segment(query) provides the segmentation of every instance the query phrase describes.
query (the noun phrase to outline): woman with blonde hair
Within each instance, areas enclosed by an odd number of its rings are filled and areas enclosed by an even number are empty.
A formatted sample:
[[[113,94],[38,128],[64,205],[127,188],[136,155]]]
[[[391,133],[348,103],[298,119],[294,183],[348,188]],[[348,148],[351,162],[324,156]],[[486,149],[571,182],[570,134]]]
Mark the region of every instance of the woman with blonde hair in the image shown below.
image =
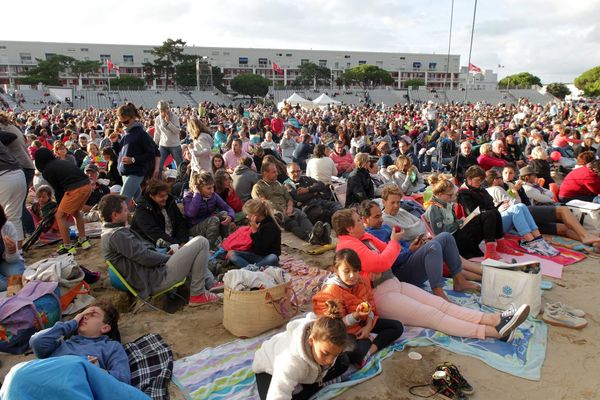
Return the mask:
[[[485,143],[480,146],[479,152],[480,150],[480,155],[477,159],[477,163],[486,171],[492,168],[497,167],[504,167],[507,163],[507,161],[494,156],[492,144],[488,143]]]
[[[401,154],[396,160],[395,164],[396,170],[393,176],[393,180],[401,189],[405,195],[411,195],[414,193],[422,191],[425,187],[422,176],[420,174],[409,158]]]
[[[251,231],[250,236],[252,240],[251,248],[247,251],[239,251],[229,250],[226,257],[239,268],[243,268],[252,263],[258,266],[278,266],[281,252],[281,230],[274,217],[273,209],[269,202],[261,199],[250,199],[244,204],[243,211],[246,215],[248,219]]]
[[[211,166],[211,158],[213,143],[214,145],[212,136],[208,133],[208,129],[203,122],[194,117],[187,122],[187,130],[193,142],[187,145],[191,156],[191,170],[194,172],[199,172],[203,170],[210,172]]]

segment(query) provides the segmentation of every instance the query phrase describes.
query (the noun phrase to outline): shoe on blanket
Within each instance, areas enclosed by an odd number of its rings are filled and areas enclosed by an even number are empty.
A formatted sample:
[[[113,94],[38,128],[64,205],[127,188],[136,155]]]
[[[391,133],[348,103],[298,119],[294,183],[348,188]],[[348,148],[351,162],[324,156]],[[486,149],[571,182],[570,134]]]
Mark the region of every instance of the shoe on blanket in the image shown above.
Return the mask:
[[[528,305],[524,304],[517,309],[511,306],[508,310],[503,311],[500,315],[500,323],[495,327],[499,334],[500,340],[508,342],[512,341],[513,333],[519,325],[525,321],[529,314],[530,309]]]
[[[528,252],[544,256],[554,256],[558,254],[553,252],[546,247],[539,239],[535,239],[530,241],[520,240],[519,245]]]
[[[552,310],[550,311],[557,309],[562,309],[568,313],[573,315],[577,317],[583,318],[585,315],[585,311],[570,306],[560,302],[555,302],[557,303],[546,303],[546,305],[545,309]]]
[[[213,293],[209,292],[205,292],[201,294],[194,296],[190,296],[189,303],[189,307],[200,306],[205,304],[214,303],[219,301],[223,298],[222,297]]]
[[[308,242],[313,245],[320,244],[320,242],[324,233],[324,226],[322,221],[317,221],[314,225],[312,230],[309,235]]]
[[[560,308],[554,309],[545,308],[542,318],[545,322],[551,325],[565,327],[575,329],[582,329],[587,325],[587,321],[583,318],[581,318],[569,313],[564,309]]]

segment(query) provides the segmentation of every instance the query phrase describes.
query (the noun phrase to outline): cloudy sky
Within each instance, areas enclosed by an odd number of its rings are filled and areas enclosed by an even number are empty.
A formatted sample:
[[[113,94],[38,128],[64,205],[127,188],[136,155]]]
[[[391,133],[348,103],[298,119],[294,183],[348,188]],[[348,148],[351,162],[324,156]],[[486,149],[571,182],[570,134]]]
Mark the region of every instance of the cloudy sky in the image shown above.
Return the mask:
[[[193,46],[251,47],[437,53],[447,53],[451,0],[367,0],[220,0],[214,1],[170,0],[90,0],[78,1],[56,0],[3,1],[2,40],[8,40],[159,45],[167,38],[181,38]],[[544,83],[570,82],[582,72],[600,64],[600,0],[478,0],[472,63],[482,68],[498,70],[500,77],[517,72],[528,71],[540,77]],[[474,0],[455,0],[451,54],[461,54],[461,65],[467,65]]]

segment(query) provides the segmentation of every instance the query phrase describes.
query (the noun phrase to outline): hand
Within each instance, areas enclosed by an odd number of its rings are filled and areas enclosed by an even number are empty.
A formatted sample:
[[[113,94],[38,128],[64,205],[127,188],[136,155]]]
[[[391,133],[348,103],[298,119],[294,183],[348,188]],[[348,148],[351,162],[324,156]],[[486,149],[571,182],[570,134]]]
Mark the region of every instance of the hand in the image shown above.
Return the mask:
[[[122,163],[126,165],[130,165],[133,164],[133,157],[124,156],[123,158],[122,156]]]
[[[353,317],[358,320],[364,318],[368,316],[371,311],[369,307],[369,310],[367,311],[363,311],[362,307],[362,303],[358,305],[355,312],[353,313]]]
[[[227,251],[226,255],[226,259],[230,260],[232,258],[233,254],[233,250],[229,250],[231,251]]]
[[[401,240],[404,234],[404,229],[400,228],[400,230],[398,231],[396,231],[396,227],[394,227],[392,232],[390,236],[390,240],[398,241]]]
[[[6,252],[9,253],[13,254],[17,252],[17,245],[15,241],[9,236],[4,235],[6,236],[3,236],[4,245],[5,243]]]
[[[221,225],[227,226],[228,225],[231,223],[232,219],[230,216],[227,216],[222,222],[221,220]]]
[[[292,207],[288,207],[286,210],[286,215],[288,216],[292,216],[294,213],[294,208]]]
[[[514,185],[514,190],[517,191],[521,189],[523,184],[523,181],[522,180],[518,180]]]
[[[363,327],[362,327],[356,336],[356,339],[360,340],[363,339],[368,339],[372,328],[370,322],[369,322]]]
[[[155,179],[159,178],[158,177],[158,169],[155,169],[153,172],[152,178],[153,177]]]
[[[304,188],[306,187],[297,189],[297,194],[304,194],[309,192],[309,188]]]
[[[418,237],[411,242],[410,247],[409,247],[412,253],[413,252],[414,253],[416,251],[424,244],[426,240],[425,240],[424,236],[420,238]]]
[[[255,215],[249,215],[248,220],[249,218],[249,226],[250,226],[252,231],[255,232],[258,230],[259,226],[259,224],[257,220],[257,216]]]
[[[93,306],[86,309],[80,313],[75,316],[74,319],[77,323],[79,325],[80,323],[86,315],[90,315],[96,312],[97,312],[97,307]]]

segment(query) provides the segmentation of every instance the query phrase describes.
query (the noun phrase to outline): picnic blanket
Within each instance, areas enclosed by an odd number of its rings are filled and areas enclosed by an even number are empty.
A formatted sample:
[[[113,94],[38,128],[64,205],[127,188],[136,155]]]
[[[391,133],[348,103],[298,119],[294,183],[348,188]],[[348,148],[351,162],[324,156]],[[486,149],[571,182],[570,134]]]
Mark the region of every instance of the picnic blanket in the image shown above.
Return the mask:
[[[308,266],[303,260],[294,258],[292,255],[283,252],[280,257],[280,267],[292,276],[292,288],[296,295],[298,306],[302,307],[303,305],[310,304],[313,296],[320,290],[323,282],[330,273],[322,268]]]
[[[49,231],[41,234],[38,240],[34,245],[34,247],[43,247],[43,246],[59,242],[62,239],[59,232]],[[101,236],[102,226],[101,222],[91,222],[85,224],[86,234],[87,238],[98,238]],[[76,226],[72,228],[76,234],[78,234]]]
[[[496,340],[483,340],[452,337],[430,329],[408,328],[398,341],[375,354],[362,369],[345,374],[341,382],[324,387],[314,398],[323,400],[334,398],[349,388],[381,373],[382,367],[381,362],[392,355],[395,351],[401,351],[407,346],[424,346],[437,345],[449,351],[478,358],[495,369],[530,380],[539,380],[547,346],[547,325],[543,322],[530,318],[520,326],[512,343],[506,343]],[[255,388],[255,379],[252,370],[252,361],[255,352],[263,342],[279,331],[270,331],[258,337],[230,342],[214,348],[207,348],[197,354],[175,361],[174,368],[174,381],[182,390],[186,399],[219,399],[238,400],[246,399],[255,400],[259,398]],[[491,311],[489,307],[482,306],[479,301],[479,295],[448,291],[449,296],[456,302],[467,307]],[[451,288],[450,280],[445,288]]]
[[[596,251],[593,245],[586,245],[579,241],[562,236],[554,235],[543,235],[544,239],[549,243],[554,246],[558,246],[563,248],[567,248],[587,255],[593,257],[599,257],[600,253],[596,252]]]

